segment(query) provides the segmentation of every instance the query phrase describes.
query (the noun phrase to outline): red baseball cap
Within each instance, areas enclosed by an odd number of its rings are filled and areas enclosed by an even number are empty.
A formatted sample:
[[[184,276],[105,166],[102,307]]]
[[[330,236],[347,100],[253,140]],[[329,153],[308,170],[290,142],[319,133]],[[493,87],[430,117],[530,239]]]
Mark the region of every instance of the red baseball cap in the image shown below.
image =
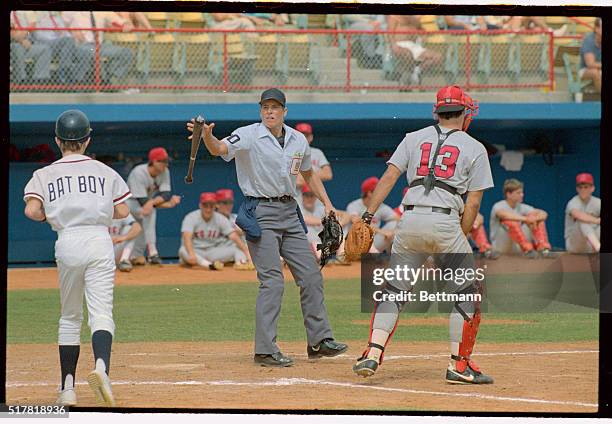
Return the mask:
[[[200,196],[200,203],[215,203],[217,202],[217,198],[216,193],[210,192],[202,192]]]
[[[302,186],[302,193],[304,194],[308,193],[312,193],[312,191],[309,186],[305,183]]]
[[[148,154],[148,158],[150,162],[157,161],[167,161],[168,159],[168,154],[164,147],[155,147],[150,150]]]
[[[378,177],[373,176],[368,178],[362,182],[361,188],[362,194],[366,194],[365,193],[374,191],[375,188],[379,181]]]
[[[576,176],[576,184],[589,184],[594,185],[594,180],[593,176],[589,173],[581,173]]]
[[[220,189],[216,191],[216,201],[219,202],[229,200],[234,200],[234,194],[232,190],[230,189]]]
[[[306,135],[311,134],[313,134],[312,126],[310,124],[306,123],[300,123],[296,125],[295,129],[300,132]]]
[[[464,91],[458,85],[454,85],[450,86],[445,86],[437,92],[435,111],[436,113],[441,112],[455,112],[464,110],[466,106],[466,99]]]

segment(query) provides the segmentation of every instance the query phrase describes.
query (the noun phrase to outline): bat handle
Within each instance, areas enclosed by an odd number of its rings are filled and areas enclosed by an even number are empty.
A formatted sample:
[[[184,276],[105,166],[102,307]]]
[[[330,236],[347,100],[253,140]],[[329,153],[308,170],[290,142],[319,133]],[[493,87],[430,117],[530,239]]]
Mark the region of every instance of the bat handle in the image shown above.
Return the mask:
[[[184,180],[186,184],[191,184],[193,181],[192,177],[188,176],[187,175],[184,179]]]

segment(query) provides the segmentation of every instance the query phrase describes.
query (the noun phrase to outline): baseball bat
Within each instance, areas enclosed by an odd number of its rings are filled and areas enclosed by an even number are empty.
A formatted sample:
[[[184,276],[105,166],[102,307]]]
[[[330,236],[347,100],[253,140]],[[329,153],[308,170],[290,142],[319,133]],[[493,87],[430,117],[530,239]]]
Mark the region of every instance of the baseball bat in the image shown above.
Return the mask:
[[[201,140],[201,136],[204,122],[204,118],[198,115],[195,119],[193,130],[190,158],[188,170],[187,174],[185,177],[185,183],[190,184],[193,182],[193,172],[194,166]]]

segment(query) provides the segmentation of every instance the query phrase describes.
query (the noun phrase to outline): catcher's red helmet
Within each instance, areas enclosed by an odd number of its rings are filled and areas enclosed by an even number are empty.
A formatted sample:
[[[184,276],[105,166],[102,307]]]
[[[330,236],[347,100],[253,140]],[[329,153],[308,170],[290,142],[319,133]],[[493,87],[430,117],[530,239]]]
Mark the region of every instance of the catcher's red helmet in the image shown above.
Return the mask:
[[[478,115],[478,105],[468,94],[464,92],[462,88],[456,85],[452,85],[450,86],[446,86],[439,90],[436,97],[436,103],[434,106],[434,114],[437,119],[437,113],[452,112],[456,112],[466,110],[466,113],[462,130],[466,132],[473,118]]]

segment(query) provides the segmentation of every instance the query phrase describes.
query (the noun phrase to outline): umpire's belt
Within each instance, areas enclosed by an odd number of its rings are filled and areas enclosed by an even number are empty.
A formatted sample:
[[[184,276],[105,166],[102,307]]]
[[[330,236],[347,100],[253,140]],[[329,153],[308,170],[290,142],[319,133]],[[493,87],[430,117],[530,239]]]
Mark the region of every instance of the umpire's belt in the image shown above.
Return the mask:
[[[253,197],[256,199],[262,202],[278,202],[287,203],[293,200],[293,197],[289,195],[283,195],[285,196],[275,197]]]
[[[450,194],[454,195],[458,194],[458,192],[456,188],[442,181],[438,180],[434,180],[434,186],[438,188],[443,189],[450,193]],[[409,188],[412,188],[417,186],[424,185],[424,177],[419,179],[414,180],[409,184]]]
[[[445,214],[450,215],[452,211],[450,208],[446,208],[431,206],[433,207],[425,206],[417,206],[417,208],[421,208],[429,210],[431,210],[431,212],[441,213]],[[413,210],[415,207],[415,205],[404,205],[404,209],[407,210]]]

